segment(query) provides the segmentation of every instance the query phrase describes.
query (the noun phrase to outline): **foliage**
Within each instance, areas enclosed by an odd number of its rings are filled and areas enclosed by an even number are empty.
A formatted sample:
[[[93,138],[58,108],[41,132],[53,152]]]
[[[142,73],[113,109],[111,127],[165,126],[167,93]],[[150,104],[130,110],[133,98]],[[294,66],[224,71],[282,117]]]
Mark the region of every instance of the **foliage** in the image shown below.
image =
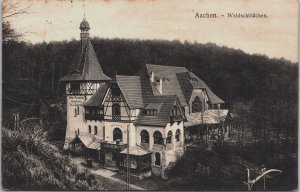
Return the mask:
[[[73,163],[68,156],[61,154],[57,148],[46,141],[46,132],[43,132],[40,127],[26,127],[26,130],[20,130],[14,131],[4,128],[2,130],[2,185],[5,189],[14,190],[103,190],[103,185],[91,174],[86,171],[78,169],[77,165]]]

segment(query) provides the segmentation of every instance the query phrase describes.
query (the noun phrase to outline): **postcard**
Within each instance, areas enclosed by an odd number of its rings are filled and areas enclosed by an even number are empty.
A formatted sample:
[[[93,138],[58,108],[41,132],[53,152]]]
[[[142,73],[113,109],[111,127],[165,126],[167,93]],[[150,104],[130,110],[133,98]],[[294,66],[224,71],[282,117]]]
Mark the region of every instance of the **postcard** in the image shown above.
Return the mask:
[[[270,1],[250,0],[171,0],[2,0],[2,144],[1,189],[12,191],[89,191],[114,190],[199,191],[224,191],[272,190],[289,191],[298,190],[298,0],[276,0]]]

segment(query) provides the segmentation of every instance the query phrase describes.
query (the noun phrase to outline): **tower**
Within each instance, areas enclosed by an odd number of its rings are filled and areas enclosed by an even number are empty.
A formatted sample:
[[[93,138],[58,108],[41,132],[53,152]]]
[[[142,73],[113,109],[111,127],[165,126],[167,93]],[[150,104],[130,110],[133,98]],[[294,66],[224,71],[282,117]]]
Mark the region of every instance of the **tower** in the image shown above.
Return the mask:
[[[88,22],[84,18],[80,25],[79,29],[81,30],[80,36],[81,44],[80,48],[75,56],[74,62],[71,63],[69,73],[59,81],[66,83],[66,92],[65,92],[67,99],[67,123],[65,143],[64,149],[69,148],[69,142],[78,135],[82,133],[88,133],[85,117],[83,103],[90,99],[91,96],[102,86],[110,82],[111,80],[103,71],[89,38],[89,31],[90,27]]]
[[[85,17],[82,22],[81,21],[79,29],[81,30],[80,36],[81,42],[81,46],[83,52],[83,49],[87,43],[89,39],[89,32],[90,28],[89,24],[86,20]]]

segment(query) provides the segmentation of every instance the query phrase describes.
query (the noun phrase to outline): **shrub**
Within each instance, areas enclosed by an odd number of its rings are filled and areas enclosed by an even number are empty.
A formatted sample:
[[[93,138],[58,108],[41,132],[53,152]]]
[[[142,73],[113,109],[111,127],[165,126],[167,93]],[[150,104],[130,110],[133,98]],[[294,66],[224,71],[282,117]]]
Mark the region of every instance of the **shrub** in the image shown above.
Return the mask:
[[[2,129],[2,185],[4,189],[13,190],[104,190],[102,183],[96,180],[94,175],[88,174],[87,170],[79,170],[75,164],[71,162],[69,157],[65,155],[62,155],[56,147],[48,142],[46,133],[39,127],[30,127],[26,130],[22,130],[12,131],[5,128]]]

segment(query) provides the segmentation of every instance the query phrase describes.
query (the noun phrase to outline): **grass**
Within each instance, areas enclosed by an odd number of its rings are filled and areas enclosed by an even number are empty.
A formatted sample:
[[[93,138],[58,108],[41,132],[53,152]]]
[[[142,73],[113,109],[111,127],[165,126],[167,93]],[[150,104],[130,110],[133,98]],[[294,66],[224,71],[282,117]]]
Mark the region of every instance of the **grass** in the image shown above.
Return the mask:
[[[78,169],[76,164],[72,163],[69,156],[61,154],[58,148],[47,141],[47,134],[39,127],[24,127],[17,131],[13,131],[2,127],[2,187],[6,190],[87,190],[104,190],[105,188],[101,180],[97,180],[95,176],[84,169]]]

